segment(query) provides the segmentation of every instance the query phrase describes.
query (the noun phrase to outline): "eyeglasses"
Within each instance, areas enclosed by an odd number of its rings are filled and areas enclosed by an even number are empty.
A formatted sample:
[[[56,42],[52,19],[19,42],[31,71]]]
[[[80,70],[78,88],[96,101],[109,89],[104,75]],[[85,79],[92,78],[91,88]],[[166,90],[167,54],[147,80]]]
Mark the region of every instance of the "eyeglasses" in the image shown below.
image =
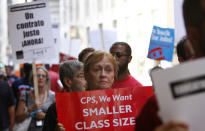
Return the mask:
[[[116,57],[120,58],[124,56],[128,56],[130,55],[119,53],[121,52],[112,52],[110,53],[114,56],[118,56]]]
[[[37,78],[43,77],[41,78],[46,78],[46,75],[41,74],[37,74]]]

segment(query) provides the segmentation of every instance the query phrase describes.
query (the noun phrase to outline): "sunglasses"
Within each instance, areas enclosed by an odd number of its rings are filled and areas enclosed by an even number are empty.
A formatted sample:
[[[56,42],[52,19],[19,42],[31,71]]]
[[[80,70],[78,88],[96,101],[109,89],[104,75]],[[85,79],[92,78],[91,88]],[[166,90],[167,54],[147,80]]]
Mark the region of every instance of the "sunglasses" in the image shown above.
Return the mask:
[[[128,56],[130,55],[119,53],[121,52],[112,52],[110,53],[114,56],[118,56],[116,57],[120,58],[124,56]]]

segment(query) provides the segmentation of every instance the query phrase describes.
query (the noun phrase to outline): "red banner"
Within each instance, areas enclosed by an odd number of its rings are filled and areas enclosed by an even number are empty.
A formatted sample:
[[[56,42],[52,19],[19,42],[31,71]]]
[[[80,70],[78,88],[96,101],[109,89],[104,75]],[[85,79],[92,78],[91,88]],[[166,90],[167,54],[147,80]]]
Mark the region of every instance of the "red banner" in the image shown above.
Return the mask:
[[[99,90],[82,92],[64,93],[56,93],[56,103],[57,109],[58,121],[63,124],[67,131],[81,130],[86,130],[97,131],[101,130],[112,131],[123,131],[127,130],[132,131],[135,127],[135,119],[138,115],[141,109],[149,97],[153,95],[153,91],[152,87],[141,87],[137,88],[123,88],[117,89]]]

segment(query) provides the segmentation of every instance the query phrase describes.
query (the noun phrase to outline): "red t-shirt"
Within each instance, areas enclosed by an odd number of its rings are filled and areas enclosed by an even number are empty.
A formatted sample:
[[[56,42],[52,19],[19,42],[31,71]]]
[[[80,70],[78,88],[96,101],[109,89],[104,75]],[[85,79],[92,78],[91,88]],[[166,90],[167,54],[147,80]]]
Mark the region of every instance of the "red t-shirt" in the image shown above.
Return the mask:
[[[127,75],[129,76],[125,79],[123,80],[115,80],[113,85],[112,88],[120,88],[135,87],[142,87],[143,85],[133,77],[131,75]]]

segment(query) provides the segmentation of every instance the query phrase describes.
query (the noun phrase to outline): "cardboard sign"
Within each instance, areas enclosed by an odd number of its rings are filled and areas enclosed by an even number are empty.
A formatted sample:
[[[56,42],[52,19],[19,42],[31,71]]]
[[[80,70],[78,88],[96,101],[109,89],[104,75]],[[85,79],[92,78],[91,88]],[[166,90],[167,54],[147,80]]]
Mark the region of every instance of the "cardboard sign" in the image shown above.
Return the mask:
[[[71,55],[73,57],[78,58],[78,57],[80,50],[81,46],[81,42],[80,39],[71,39],[69,45],[69,55]]]
[[[205,119],[205,114],[203,113],[205,109],[205,104],[204,106],[203,102],[205,98],[205,69],[204,71],[205,64],[205,60],[204,58],[202,59],[196,60],[189,62],[183,63],[172,68],[167,69],[165,70],[161,70],[153,71],[151,75],[154,82],[155,89],[157,95],[158,103],[160,107],[160,111],[159,113],[163,121],[166,122],[173,120],[183,121],[189,125],[189,130],[192,131],[204,131],[205,127],[204,123]]]
[[[172,61],[174,46],[174,30],[169,28],[162,28],[155,26],[154,25],[150,41],[150,47],[149,45],[148,56],[146,57],[156,60],[163,60]]]
[[[135,126],[135,119],[138,114],[146,101],[149,97],[153,95],[153,91],[152,87],[141,87],[137,88],[125,88],[115,89],[101,90],[81,92],[65,93],[56,93],[56,101],[58,121],[63,124],[66,130],[86,130],[97,131],[102,130],[113,131],[117,131],[134,130]]]
[[[36,61],[34,62],[40,63],[44,62],[45,63],[49,63],[52,58],[58,57],[58,53],[55,49],[53,36],[52,31],[49,14],[49,10],[47,1],[43,0],[39,0],[41,1],[30,2],[22,4],[12,5],[8,7],[8,20],[9,40],[10,44],[11,42],[12,48],[14,61],[17,63],[22,63]]]
[[[89,42],[91,46],[92,47],[97,50],[104,50],[109,52],[109,50],[113,43],[117,41],[117,32],[115,30],[111,30],[107,29],[103,30],[104,45],[103,45],[101,33],[99,29],[95,29],[97,30],[90,30],[89,33],[89,40],[90,40]]]

